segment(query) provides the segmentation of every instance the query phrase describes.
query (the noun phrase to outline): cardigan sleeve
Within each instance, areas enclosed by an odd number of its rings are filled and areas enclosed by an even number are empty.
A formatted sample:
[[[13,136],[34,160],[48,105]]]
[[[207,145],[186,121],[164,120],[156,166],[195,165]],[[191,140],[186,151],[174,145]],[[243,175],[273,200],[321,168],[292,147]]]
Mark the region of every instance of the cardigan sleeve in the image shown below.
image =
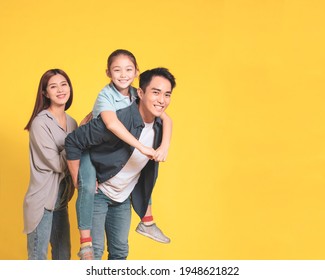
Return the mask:
[[[33,123],[29,132],[30,141],[30,145],[31,155],[33,159],[33,163],[36,169],[40,171],[53,171],[59,173],[61,173],[65,171],[67,167],[66,162],[66,155],[63,147],[58,147],[55,142],[54,138],[48,126],[43,122],[41,120],[35,119]]]

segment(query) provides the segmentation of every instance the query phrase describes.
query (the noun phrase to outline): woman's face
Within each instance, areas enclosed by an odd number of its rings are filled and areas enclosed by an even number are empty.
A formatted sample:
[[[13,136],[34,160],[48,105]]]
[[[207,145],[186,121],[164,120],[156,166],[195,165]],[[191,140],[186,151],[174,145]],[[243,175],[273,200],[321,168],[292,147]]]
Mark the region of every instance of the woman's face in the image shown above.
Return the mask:
[[[48,97],[51,101],[51,106],[55,105],[58,106],[65,105],[68,100],[69,100],[70,96],[70,87],[65,77],[60,74],[56,74],[49,79],[48,84],[46,90],[46,97]]]

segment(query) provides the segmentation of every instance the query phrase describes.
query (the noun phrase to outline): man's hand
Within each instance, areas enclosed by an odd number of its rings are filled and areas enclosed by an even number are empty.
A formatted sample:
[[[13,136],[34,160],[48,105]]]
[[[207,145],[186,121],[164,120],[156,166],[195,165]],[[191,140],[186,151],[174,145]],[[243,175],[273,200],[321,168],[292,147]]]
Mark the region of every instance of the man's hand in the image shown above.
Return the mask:
[[[162,162],[166,161],[168,153],[168,148],[166,148],[161,145],[161,146],[157,148],[156,152],[153,158],[156,162]]]

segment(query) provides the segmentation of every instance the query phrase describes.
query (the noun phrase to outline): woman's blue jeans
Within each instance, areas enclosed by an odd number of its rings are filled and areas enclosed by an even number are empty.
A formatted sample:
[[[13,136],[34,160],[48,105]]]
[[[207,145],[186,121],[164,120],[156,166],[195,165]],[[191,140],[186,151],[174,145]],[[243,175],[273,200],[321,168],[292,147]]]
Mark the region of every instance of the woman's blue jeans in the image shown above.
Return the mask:
[[[131,216],[131,208],[130,197],[121,203],[113,201],[110,198],[103,194],[101,190],[97,190],[99,192],[95,194],[95,198],[93,218],[93,225],[91,233],[95,260],[101,260],[104,251],[105,237],[105,231],[106,233],[107,247],[109,260],[124,260],[127,258],[129,250],[128,241],[128,237],[130,228]]]
[[[68,211],[68,203],[73,193],[73,185],[66,185],[67,181],[64,179],[60,182],[58,197],[54,211],[44,209],[44,214],[40,222],[34,231],[28,234],[27,233],[27,238],[28,260],[46,260],[48,255],[48,245],[51,244],[51,254],[53,260],[69,260],[71,256],[70,227]]]

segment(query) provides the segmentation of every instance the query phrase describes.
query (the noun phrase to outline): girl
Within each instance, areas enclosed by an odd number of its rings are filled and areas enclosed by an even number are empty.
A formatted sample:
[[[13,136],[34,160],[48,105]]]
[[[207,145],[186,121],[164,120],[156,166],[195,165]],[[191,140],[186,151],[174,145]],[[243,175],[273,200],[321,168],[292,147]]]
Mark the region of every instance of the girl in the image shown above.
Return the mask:
[[[64,112],[72,105],[73,95],[73,90],[69,77],[63,70],[57,69],[50,69],[44,73],[40,80],[34,109],[29,121],[25,128],[29,133],[30,180],[28,189],[24,199],[24,232],[27,236],[28,260],[42,260],[47,259],[49,242],[51,244],[52,250],[52,259],[56,259],[65,260],[70,259],[71,254],[70,231],[68,212],[68,202],[72,197],[74,189],[68,172],[65,155],[64,144],[65,137],[77,127],[76,121]]]
[[[172,130],[172,120],[164,113],[162,117],[163,123],[163,137],[161,146],[156,151],[149,147],[144,146],[135,138],[130,133],[117,118],[116,111],[130,105],[137,98],[136,89],[130,85],[138,75],[139,71],[135,56],[130,51],[119,49],[111,53],[108,58],[106,74],[111,80],[110,84],[106,85],[99,94],[95,103],[93,110],[81,123],[81,125],[89,121],[92,117],[96,118],[100,115],[108,129],[110,130],[123,141],[139,150],[143,154],[156,161],[165,161],[168,151]],[[93,259],[93,254],[91,232],[92,213],[94,197],[96,186],[96,172],[90,160],[89,151],[82,154],[80,169],[78,163],[71,163],[68,160],[68,165],[71,172],[74,183],[78,188],[78,197],[76,205],[81,247],[78,256],[82,259]],[[151,210],[151,202],[149,204],[146,215],[142,219],[136,229],[137,232],[162,243],[169,243],[170,239],[164,235],[154,222]]]

